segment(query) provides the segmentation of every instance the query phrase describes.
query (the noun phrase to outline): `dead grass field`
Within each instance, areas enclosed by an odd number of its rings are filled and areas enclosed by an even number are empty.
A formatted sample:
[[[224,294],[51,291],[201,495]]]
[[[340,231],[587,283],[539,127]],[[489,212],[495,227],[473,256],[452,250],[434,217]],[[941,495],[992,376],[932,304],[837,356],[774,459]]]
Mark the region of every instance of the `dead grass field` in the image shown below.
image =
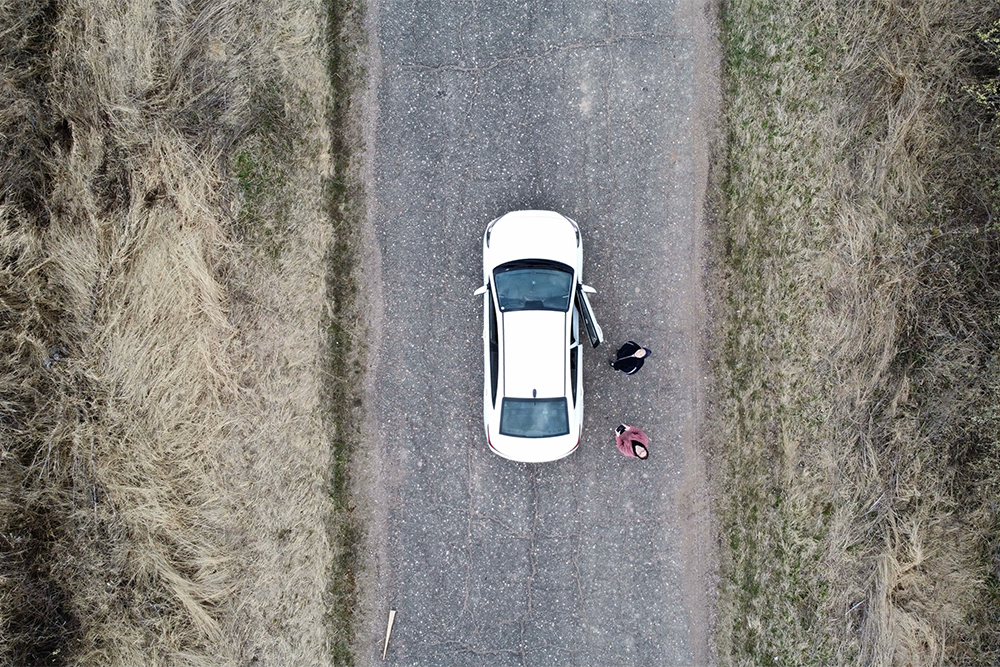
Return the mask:
[[[989,43],[1000,9],[993,0],[727,1],[723,9],[725,114],[716,171],[719,214],[716,321],[715,443],[725,464],[715,478],[722,531],[723,579],[717,635],[720,659],[729,664],[996,664],[1000,657],[1000,528],[997,501],[1000,470],[1000,225],[1000,97],[997,92],[1000,40]]]
[[[346,422],[328,399],[354,400],[330,375],[349,367],[351,351],[337,342],[351,319],[346,215],[345,83],[330,84],[347,57],[337,39],[353,3],[315,0],[271,0],[165,3],[148,0],[0,0],[0,474],[0,664],[324,664],[347,662],[350,558],[342,546],[354,539],[343,499]]]

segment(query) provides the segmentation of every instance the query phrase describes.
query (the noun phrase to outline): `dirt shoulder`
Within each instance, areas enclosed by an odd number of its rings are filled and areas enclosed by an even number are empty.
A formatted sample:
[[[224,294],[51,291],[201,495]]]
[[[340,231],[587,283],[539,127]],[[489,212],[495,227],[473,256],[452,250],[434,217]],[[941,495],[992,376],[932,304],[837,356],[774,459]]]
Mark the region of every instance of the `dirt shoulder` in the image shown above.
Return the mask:
[[[719,579],[718,526],[713,500],[710,471],[712,449],[710,421],[711,363],[707,346],[713,289],[710,268],[712,247],[709,242],[715,213],[709,195],[712,151],[717,150],[720,142],[719,119],[721,96],[718,6],[712,3],[687,2],[678,17],[688,25],[695,44],[693,88],[696,97],[692,164],[695,187],[692,214],[701,220],[698,251],[693,259],[697,264],[704,289],[690,292],[690,303],[681,311],[687,320],[683,326],[699,332],[697,345],[686,352],[700,364],[691,366],[685,381],[696,393],[696,410],[691,415],[684,453],[686,476],[678,496],[678,506],[681,513],[682,549],[687,555],[684,582],[686,604],[691,622],[692,646],[699,648],[692,653],[692,663],[700,665],[717,664],[718,657],[714,640]]]

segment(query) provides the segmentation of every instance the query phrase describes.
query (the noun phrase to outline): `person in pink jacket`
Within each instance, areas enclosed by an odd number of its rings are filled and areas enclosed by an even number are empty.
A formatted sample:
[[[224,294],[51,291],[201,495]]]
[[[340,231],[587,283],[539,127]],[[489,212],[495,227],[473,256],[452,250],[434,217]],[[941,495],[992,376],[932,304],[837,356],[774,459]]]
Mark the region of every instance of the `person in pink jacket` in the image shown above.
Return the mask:
[[[644,432],[639,429],[629,425],[624,424],[620,424],[615,428],[617,448],[626,456],[637,458],[644,460],[648,458],[648,438]]]

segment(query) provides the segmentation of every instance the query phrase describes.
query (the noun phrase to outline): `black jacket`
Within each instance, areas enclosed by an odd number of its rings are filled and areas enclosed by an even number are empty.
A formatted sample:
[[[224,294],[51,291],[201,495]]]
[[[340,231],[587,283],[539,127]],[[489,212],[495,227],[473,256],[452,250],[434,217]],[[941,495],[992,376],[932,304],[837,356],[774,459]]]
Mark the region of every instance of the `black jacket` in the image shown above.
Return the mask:
[[[636,372],[643,366],[645,359],[651,355],[651,351],[647,348],[644,348],[633,341],[628,341],[617,350],[616,358],[611,364],[614,369],[628,374],[632,374]],[[644,358],[639,358],[632,356],[640,349],[645,350],[646,354]]]

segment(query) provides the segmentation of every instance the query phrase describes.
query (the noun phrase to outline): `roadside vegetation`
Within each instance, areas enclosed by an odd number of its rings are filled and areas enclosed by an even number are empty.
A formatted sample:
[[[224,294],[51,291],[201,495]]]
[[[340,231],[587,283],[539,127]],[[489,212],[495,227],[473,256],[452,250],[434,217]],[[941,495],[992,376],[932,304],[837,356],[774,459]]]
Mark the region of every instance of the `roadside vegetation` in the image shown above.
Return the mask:
[[[717,644],[723,664],[996,664],[1000,659],[1000,137],[1000,7],[992,0],[726,1],[722,9],[724,116],[715,168],[719,224],[715,346],[717,359],[714,438],[722,464],[715,478],[723,546]]]
[[[353,317],[350,274],[341,255],[351,234],[350,147],[345,136],[349,54],[341,40],[354,3],[324,4],[319,0],[165,3],[148,0],[0,0],[0,664],[325,664],[350,662],[348,617],[353,606],[349,548],[358,535],[348,518],[343,444],[352,413],[330,399],[353,405],[356,396],[330,379],[353,364],[350,349],[338,344]]]

